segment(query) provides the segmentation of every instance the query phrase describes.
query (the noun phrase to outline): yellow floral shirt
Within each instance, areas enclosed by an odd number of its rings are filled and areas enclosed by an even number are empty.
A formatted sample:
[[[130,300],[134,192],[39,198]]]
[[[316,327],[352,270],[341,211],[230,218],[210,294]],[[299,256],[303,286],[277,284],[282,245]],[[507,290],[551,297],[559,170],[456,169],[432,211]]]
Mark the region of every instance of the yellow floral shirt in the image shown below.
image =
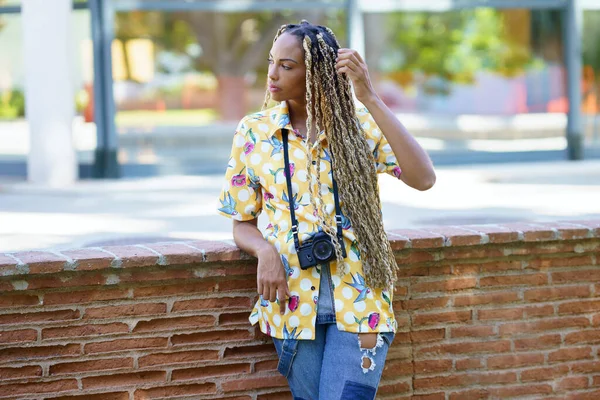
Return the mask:
[[[257,218],[262,211],[266,212],[270,222],[263,234],[266,240],[273,244],[279,252],[284,266],[291,295],[284,315],[279,314],[279,306],[260,297],[249,318],[253,325],[259,322],[262,333],[278,338],[314,339],[320,281],[320,265],[303,271],[300,267],[291,231],[291,221],[284,167],[282,128],[288,129],[289,149],[293,196],[301,243],[317,232],[318,228],[311,204],[307,175],[307,154],[310,145],[294,133],[290,121],[286,102],[281,102],[278,106],[244,117],[240,122],[234,135],[232,149],[225,177],[225,183],[221,194],[219,211],[222,215],[241,221]],[[348,218],[343,217],[343,236],[347,255],[348,273],[340,277],[337,273],[337,260],[330,263],[337,326],[339,330],[353,332],[396,332],[396,323],[392,307],[392,291],[366,287],[356,239]],[[401,172],[393,151],[366,108],[357,110],[357,115],[373,152],[377,171],[400,177]],[[321,193],[331,220],[335,212],[331,175],[331,161],[325,136],[322,131],[317,140],[322,141],[321,162]],[[313,154],[313,184],[316,185],[317,145],[311,147]]]

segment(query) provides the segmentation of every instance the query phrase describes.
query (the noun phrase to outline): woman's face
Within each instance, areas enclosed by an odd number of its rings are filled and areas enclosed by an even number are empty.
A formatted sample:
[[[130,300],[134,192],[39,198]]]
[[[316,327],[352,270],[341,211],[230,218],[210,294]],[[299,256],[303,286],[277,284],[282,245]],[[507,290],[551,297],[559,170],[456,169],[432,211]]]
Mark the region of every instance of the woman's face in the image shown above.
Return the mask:
[[[273,100],[278,101],[296,101],[301,103],[305,101],[306,87],[306,69],[304,59],[304,50],[298,37],[284,33],[276,40],[271,49],[269,56],[268,81],[268,89]]]

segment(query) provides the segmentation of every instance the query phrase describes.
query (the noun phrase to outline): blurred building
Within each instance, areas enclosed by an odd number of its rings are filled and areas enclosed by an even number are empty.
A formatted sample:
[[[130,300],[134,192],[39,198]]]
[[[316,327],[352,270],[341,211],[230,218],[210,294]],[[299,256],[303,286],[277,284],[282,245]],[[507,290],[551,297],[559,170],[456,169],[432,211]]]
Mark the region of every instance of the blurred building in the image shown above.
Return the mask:
[[[68,10],[53,10],[69,21],[68,37],[60,37],[51,29],[36,31],[30,27],[36,12],[47,13],[35,0],[0,0],[0,175],[25,176],[34,138],[46,135],[34,120],[45,117],[26,113],[28,72],[44,75],[44,65],[27,69],[27,51],[32,35],[58,45],[68,39],[68,87],[74,114],[71,132],[79,177],[112,177],[156,174],[221,172],[225,167],[235,123],[245,114],[260,109],[264,96],[268,53],[276,30],[283,24],[305,20],[332,27],[342,45],[358,49],[364,55],[379,94],[432,155],[436,163],[524,160],[591,157],[600,153],[600,10],[600,1],[590,0],[281,0],[104,0],[72,1]]]

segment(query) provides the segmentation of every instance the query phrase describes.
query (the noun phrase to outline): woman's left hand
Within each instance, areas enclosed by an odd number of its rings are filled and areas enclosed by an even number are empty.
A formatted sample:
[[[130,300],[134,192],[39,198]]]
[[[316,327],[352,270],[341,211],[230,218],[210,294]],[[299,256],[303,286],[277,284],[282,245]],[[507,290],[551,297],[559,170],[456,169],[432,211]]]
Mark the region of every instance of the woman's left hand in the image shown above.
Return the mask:
[[[366,63],[364,61],[360,55],[356,50],[344,48],[340,48],[338,51],[338,56],[336,60],[336,69],[338,73],[345,73],[350,78],[354,88],[354,92],[358,100],[364,104],[367,101],[375,95],[375,92],[371,83]]]

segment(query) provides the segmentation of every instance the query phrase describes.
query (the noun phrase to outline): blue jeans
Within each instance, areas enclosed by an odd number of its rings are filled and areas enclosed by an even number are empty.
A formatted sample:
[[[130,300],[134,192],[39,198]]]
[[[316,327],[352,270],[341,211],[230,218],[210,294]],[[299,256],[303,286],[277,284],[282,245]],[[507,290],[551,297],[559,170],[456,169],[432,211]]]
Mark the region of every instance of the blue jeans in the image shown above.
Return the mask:
[[[278,371],[287,378],[294,400],[374,400],[384,366],[388,349],[394,337],[394,333],[378,333],[376,346],[372,348],[362,348],[357,333],[339,331],[336,324],[333,297],[332,284],[329,265],[321,265],[321,279],[317,309],[316,340],[279,339],[272,338],[279,356]]]

